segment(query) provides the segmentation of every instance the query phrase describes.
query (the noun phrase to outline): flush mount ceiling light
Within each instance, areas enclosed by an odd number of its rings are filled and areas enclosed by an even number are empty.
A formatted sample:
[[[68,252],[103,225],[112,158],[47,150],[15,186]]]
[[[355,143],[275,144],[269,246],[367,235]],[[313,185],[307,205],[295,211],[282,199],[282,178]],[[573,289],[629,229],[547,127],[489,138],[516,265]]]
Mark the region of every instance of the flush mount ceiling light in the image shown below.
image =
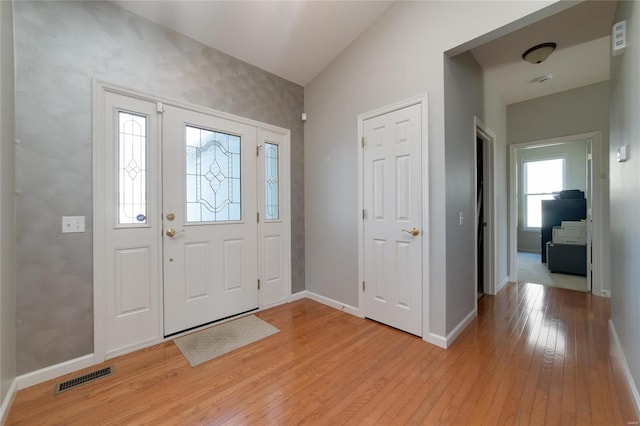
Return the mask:
[[[527,61],[533,64],[538,64],[542,62],[547,59],[552,52],[557,48],[557,44],[552,42],[547,42],[534,46],[527,50],[522,54],[522,58]]]

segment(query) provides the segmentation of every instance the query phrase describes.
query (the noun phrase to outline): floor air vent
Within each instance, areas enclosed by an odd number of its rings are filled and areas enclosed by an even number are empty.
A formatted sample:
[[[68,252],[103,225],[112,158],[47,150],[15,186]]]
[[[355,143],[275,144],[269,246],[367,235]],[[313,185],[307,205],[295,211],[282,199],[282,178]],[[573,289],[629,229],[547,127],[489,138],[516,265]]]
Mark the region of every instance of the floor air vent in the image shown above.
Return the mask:
[[[54,391],[54,395],[72,389],[81,385],[98,379],[109,375],[113,373],[113,366],[108,366],[108,367],[71,379],[65,382],[60,383],[56,385]]]

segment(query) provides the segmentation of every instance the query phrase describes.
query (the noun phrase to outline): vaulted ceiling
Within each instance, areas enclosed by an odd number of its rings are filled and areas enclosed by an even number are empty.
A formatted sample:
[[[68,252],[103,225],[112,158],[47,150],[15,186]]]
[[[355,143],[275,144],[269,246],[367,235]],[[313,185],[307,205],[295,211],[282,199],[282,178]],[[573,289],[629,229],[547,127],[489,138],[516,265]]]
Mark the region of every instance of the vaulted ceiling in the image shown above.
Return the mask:
[[[393,1],[201,1],[150,0],[146,1],[114,1],[120,6],[132,12],[288,80],[303,86],[313,79],[388,8]]]
[[[384,13],[394,1],[201,1],[167,0],[129,1],[115,0],[117,4],[130,11],[304,87],[314,78],[368,27]],[[550,94],[609,79],[610,32],[616,5],[616,1],[585,1],[562,12],[473,49],[472,53],[507,104]],[[533,65],[521,59],[522,53],[530,47],[543,42],[556,42],[558,48],[544,63]],[[539,84],[540,77],[552,74],[552,79]]]

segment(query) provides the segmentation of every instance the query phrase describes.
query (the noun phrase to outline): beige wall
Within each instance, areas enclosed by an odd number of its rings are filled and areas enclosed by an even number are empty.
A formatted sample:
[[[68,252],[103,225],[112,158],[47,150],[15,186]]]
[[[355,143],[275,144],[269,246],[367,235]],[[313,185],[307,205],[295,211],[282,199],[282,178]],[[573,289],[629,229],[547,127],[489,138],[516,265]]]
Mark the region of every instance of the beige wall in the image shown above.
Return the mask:
[[[15,311],[16,292],[15,269],[15,209],[14,126],[14,71],[13,46],[12,3],[8,1],[0,1],[0,402],[7,396],[7,392],[16,375]]]
[[[626,18],[628,46],[624,54],[612,58],[611,95],[611,130],[609,163],[610,167],[611,193],[611,317],[632,375],[637,396],[640,389],[640,340],[638,336],[638,324],[640,324],[640,287],[639,283],[640,271],[640,182],[640,85],[638,78],[640,70],[640,3],[631,1],[620,1],[618,5],[615,23]],[[630,145],[630,156],[628,162],[620,163],[616,161],[617,149],[624,145]]]
[[[446,198],[446,164],[467,163],[468,158],[445,157],[445,144],[444,52],[542,9],[551,2],[463,2],[396,2],[369,28],[305,88],[305,109],[309,118],[305,126],[305,164],[306,282],[307,290],[349,305],[358,307],[358,257],[357,116],[368,111],[426,92],[429,98],[428,132],[429,180],[429,206],[430,288],[426,289],[430,321],[429,328],[423,332],[445,337],[469,312],[473,294],[468,282],[461,282],[448,276],[448,257],[457,255],[449,248],[466,244],[473,233],[471,212],[473,203],[466,192]],[[465,226],[453,235],[448,235],[448,224],[458,219],[458,211],[465,211],[468,219]],[[457,265],[467,277],[474,264],[465,260]],[[511,26],[523,26],[535,18],[528,18]],[[461,301],[447,295],[463,294]],[[552,13],[547,8],[537,18]],[[469,135],[473,134],[473,122],[469,126]],[[447,206],[455,206],[455,211],[448,210]]]

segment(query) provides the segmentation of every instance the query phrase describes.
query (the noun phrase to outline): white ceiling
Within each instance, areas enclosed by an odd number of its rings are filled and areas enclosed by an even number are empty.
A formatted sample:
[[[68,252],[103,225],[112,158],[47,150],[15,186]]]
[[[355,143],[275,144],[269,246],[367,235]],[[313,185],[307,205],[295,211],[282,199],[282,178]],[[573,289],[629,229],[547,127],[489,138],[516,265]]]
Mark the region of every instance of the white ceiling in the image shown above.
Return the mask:
[[[393,1],[212,1],[151,0],[147,1],[114,1],[120,6],[134,13],[295,83],[304,86],[316,76],[388,8]]]
[[[557,14],[500,38],[473,49],[472,53],[496,88],[506,104],[510,104],[599,82],[609,80],[610,36],[616,5],[616,1],[587,1]],[[544,42],[555,42],[558,46],[556,50],[547,60],[540,64],[531,64],[521,59],[522,53],[531,47]],[[553,79],[544,83],[536,82],[537,78],[548,74],[553,75]]]
[[[302,86],[306,85],[315,77],[387,9],[394,1],[366,1],[348,0],[336,1],[314,0],[291,1],[191,0],[166,0],[132,1],[114,0],[123,8]],[[586,1],[550,17],[471,50],[474,56],[495,86],[506,104],[518,102],[602,81],[609,79],[610,34],[616,1]],[[558,48],[544,63],[533,65],[521,59],[521,54],[533,45],[551,41],[557,43]],[[537,78],[552,73],[553,79],[544,83],[536,83]]]

